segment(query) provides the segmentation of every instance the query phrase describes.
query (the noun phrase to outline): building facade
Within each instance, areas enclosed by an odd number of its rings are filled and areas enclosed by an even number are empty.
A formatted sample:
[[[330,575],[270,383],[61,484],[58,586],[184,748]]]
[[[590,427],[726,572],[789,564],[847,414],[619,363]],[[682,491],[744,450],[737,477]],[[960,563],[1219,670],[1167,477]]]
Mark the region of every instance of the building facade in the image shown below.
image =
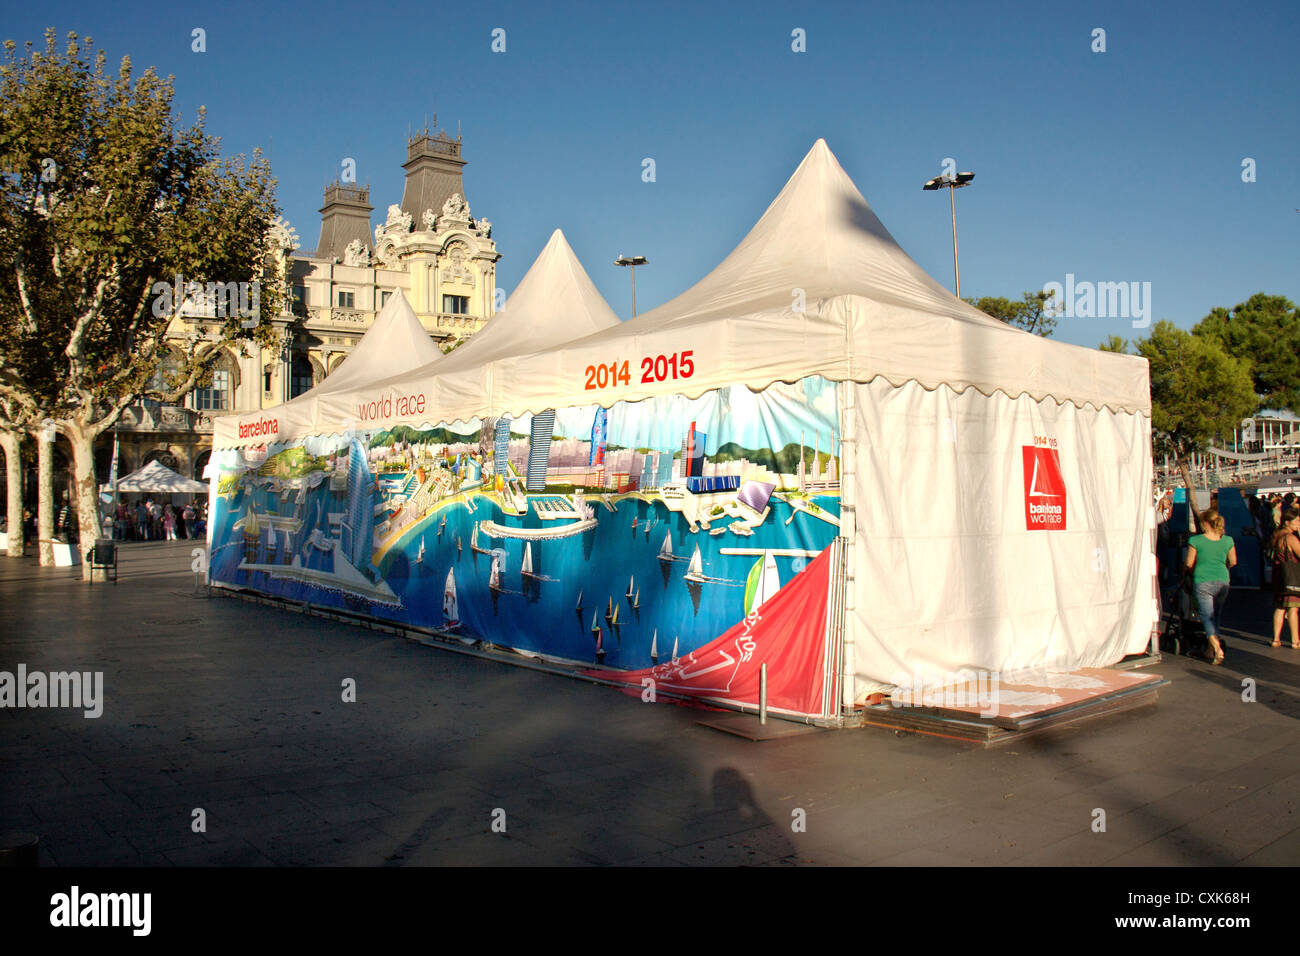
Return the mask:
[[[496,264],[499,259],[489,220],[472,217],[462,181],[462,139],[426,129],[409,139],[402,201],[389,206],[383,224],[371,228],[370,187],[337,182],[325,187],[319,239],[313,252],[302,253],[293,227],[281,220],[273,235],[292,294],[287,312],[270,320],[278,335],[274,347],[229,348],[214,367],[210,385],[193,390],[182,403],[171,407],[148,401],[126,408],[118,428],[120,476],[155,460],[186,476],[202,479],[211,451],[213,422],[219,416],[272,408],[318,385],[343,361],[393,293],[400,289],[432,338],[445,350],[480,330],[497,311]],[[214,302],[189,302],[171,333],[178,349],[188,337],[205,335],[205,322],[218,316]],[[99,481],[109,480],[114,436],[110,432],[96,449]]]

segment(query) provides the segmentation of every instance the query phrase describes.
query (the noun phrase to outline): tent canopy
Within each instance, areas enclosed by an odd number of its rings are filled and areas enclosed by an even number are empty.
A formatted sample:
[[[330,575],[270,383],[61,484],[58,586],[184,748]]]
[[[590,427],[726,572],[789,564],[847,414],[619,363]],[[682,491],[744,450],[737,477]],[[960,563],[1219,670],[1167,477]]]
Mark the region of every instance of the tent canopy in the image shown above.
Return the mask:
[[[971,387],[988,396],[996,393],[1150,415],[1148,368],[1144,359],[1055,342],[1013,328],[967,305],[932,279],[900,248],[820,138],[751,231],[724,261],[687,291],[650,312],[565,344],[530,339],[528,352],[488,343],[451,365],[423,368],[322,397],[317,432],[334,431],[358,419],[361,407],[389,396],[423,396],[376,420],[375,426],[435,424],[595,403],[604,405],[675,393],[697,396],[709,390],[743,384],[758,392],[773,383],[818,375],[834,381],[869,382],[880,376],[896,386],[913,381],[930,390],[944,384],[959,393]],[[218,447],[257,443],[256,436],[233,440],[223,433]],[[533,269],[512,300],[526,293]],[[555,275],[554,263],[537,275]]]
[[[188,494],[209,493],[209,487],[207,483],[187,478],[168,468],[160,462],[155,460],[118,480],[117,491],[131,493]],[[105,483],[100,486],[100,491],[113,491],[112,483]]]

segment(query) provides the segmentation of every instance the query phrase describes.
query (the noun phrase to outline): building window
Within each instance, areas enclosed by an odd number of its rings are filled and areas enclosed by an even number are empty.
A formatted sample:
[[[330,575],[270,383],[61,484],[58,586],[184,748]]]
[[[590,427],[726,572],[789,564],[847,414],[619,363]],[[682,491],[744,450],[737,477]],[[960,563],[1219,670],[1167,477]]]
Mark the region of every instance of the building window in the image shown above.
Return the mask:
[[[268,393],[272,392],[272,370],[269,366],[264,368],[263,374],[264,378],[264,391]]]
[[[291,391],[291,397],[296,397],[311,389],[314,384],[313,370],[309,358],[300,354],[294,356],[292,364]]]
[[[392,294],[391,291],[381,291],[379,294],[379,304],[380,308],[387,304]]]
[[[194,394],[195,409],[203,410],[225,410],[230,408],[231,376],[229,370],[224,368],[217,368],[212,371],[212,380],[209,386],[195,389]]]
[[[343,308],[355,308],[355,294],[351,292],[338,291],[338,307]]]
[[[294,285],[292,288],[292,304],[291,308],[292,314],[301,317],[306,317],[307,313],[307,287],[304,285]]]
[[[469,313],[469,300],[468,296],[448,295],[443,294],[443,307],[442,311],[447,314],[463,315]]]

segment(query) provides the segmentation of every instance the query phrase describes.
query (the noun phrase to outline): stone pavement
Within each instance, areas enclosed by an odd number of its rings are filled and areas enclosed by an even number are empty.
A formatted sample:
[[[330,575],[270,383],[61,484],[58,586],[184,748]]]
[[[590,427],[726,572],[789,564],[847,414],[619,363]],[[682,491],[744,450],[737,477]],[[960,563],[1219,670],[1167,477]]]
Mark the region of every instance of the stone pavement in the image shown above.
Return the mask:
[[[1256,592],[1234,592],[1227,607],[1229,659],[1220,669],[1190,658],[1171,658],[1151,670],[1171,679],[1157,705],[992,750],[872,728],[823,732],[756,744],[698,726],[699,710],[641,702],[637,695],[431,648],[395,636],[236,600],[195,595],[188,542],[124,544],[120,585],[88,587],[67,569],[40,569],[33,559],[0,559],[0,669],[103,671],[104,715],[87,720],[79,710],[5,710],[0,715],[0,829],[39,833],[43,865],[800,864],[1295,864],[1300,861],[1299,652],[1267,648],[1267,600]],[[1241,679],[1258,681],[1258,703],[1241,702]],[[341,701],[343,679],[356,679],[357,703]],[[1106,833],[1091,832],[1094,807],[1106,810]],[[195,808],[206,813],[206,833],[190,828]],[[506,833],[489,830],[497,809],[505,812]],[[806,813],[806,833],[792,832],[792,813]]]

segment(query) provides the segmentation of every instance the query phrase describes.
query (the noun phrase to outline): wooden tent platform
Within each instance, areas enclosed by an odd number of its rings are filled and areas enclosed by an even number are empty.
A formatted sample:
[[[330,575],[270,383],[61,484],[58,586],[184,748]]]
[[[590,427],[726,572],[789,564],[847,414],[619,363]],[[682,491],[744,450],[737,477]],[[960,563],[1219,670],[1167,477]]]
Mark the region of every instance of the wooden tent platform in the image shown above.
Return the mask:
[[[905,692],[900,706],[888,701],[859,710],[860,724],[995,746],[1018,740],[1033,734],[1155,704],[1159,688],[1170,682],[1163,677],[1114,668],[1086,668],[1068,672],[1039,672],[1017,675],[1011,680],[999,682],[996,695],[986,697],[985,702],[963,701],[958,690],[973,698],[973,688],[955,686],[919,689],[913,702]]]

